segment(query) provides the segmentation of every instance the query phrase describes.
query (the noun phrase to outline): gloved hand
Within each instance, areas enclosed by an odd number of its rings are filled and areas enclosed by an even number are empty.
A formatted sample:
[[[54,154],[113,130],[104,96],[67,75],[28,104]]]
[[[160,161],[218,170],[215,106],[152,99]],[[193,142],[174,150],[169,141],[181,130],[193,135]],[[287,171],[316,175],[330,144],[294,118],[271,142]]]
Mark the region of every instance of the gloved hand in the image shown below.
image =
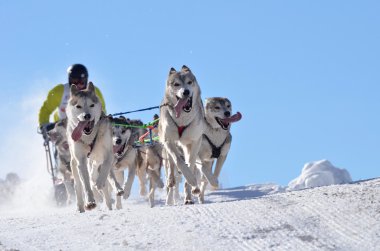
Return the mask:
[[[39,129],[39,133],[41,133],[45,141],[48,141],[49,140],[48,135],[47,133],[55,127],[55,123],[46,123],[42,125],[40,125]]]
[[[47,123],[46,123],[40,126],[41,133],[42,132],[47,132],[51,130],[55,127],[55,123],[49,123],[51,122]]]

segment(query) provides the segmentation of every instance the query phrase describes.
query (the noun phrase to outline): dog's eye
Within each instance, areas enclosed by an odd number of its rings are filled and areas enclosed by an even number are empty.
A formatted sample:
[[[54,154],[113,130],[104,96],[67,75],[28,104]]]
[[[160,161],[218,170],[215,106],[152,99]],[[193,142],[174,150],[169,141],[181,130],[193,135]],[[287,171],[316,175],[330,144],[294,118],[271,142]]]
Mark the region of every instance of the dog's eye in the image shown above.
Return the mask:
[[[96,105],[93,104],[91,104],[90,107],[92,108]]]
[[[188,85],[192,85],[193,83],[194,82],[191,81],[187,82]]]
[[[77,109],[81,109],[83,107],[79,105],[76,106]]]
[[[214,109],[219,110],[221,109],[219,108],[221,107],[217,106],[215,107],[214,108]]]
[[[122,129],[121,133],[124,134],[126,131],[126,129]]]
[[[175,88],[176,87],[180,86],[180,84],[176,82],[174,84]]]

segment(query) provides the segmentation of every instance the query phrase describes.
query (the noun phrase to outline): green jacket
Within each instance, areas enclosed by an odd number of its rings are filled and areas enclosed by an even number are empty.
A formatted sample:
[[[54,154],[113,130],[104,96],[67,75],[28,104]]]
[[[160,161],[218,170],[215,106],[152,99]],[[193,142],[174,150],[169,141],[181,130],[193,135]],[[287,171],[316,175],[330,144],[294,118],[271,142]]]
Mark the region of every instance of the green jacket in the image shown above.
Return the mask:
[[[65,85],[63,84],[59,84],[50,90],[46,99],[40,109],[39,114],[39,125],[41,126],[45,124],[50,122],[50,117],[53,112],[54,112],[54,122],[59,120],[60,119],[58,110],[61,106],[65,106],[62,99],[65,91]],[[102,94],[99,89],[95,86],[95,92],[96,94],[100,100],[104,113],[106,113],[105,103]],[[63,113],[65,107],[61,107],[61,110],[63,110]],[[69,95],[69,92],[68,94],[65,95]],[[66,88],[68,87],[67,85]]]

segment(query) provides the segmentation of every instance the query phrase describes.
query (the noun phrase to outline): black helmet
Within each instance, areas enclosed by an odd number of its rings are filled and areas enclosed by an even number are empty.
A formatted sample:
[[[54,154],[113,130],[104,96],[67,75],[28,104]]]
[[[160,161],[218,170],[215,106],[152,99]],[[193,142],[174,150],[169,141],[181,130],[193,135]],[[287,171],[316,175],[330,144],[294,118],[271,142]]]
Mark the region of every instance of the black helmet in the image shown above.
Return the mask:
[[[79,80],[79,79],[86,83],[87,85],[88,77],[88,73],[87,69],[84,65],[80,64],[74,64],[70,66],[69,66],[68,70],[67,68],[68,78],[69,84],[72,84],[72,80],[74,79]]]

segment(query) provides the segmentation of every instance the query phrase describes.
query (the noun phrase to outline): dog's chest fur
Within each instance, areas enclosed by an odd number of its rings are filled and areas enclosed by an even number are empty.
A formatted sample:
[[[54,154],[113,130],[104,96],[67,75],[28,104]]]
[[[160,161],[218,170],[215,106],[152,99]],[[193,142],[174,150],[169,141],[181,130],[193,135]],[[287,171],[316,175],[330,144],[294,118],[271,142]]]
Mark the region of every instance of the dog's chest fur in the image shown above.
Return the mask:
[[[202,104],[200,100],[196,100],[197,104],[192,111],[188,113],[182,112],[180,117],[176,119],[174,109],[170,107],[163,107],[160,118],[159,129],[159,133],[161,142],[169,140],[174,140],[179,141],[183,144],[189,144],[195,140],[199,139],[201,137],[203,129],[203,125],[202,121],[203,119],[203,115]]]

